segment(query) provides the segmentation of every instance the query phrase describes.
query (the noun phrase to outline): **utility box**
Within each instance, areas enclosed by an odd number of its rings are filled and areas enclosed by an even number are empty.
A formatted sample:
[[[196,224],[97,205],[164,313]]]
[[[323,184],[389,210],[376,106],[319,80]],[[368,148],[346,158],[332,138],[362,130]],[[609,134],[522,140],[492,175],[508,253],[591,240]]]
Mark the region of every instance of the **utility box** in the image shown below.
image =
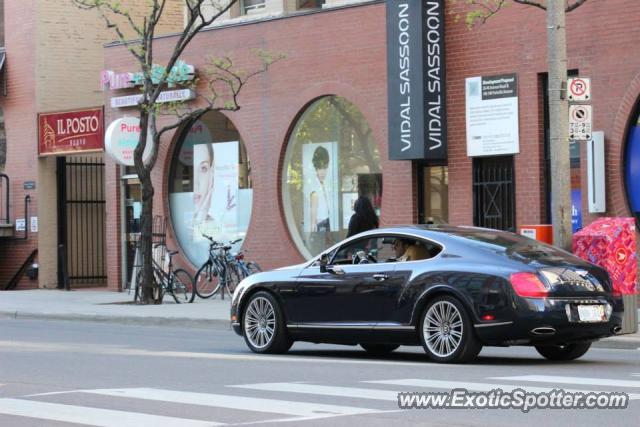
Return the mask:
[[[578,256],[593,264],[599,265],[607,270],[611,278],[614,292],[622,295],[625,310],[622,328],[622,333],[635,333],[638,328],[637,302],[636,297],[637,289],[637,252],[635,220],[631,218],[600,218],[573,235],[573,252]]]
[[[519,233],[524,236],[549,244],[553,244],[553,230],[552,225],[546,224],[539,224],[535,225],[524,225],[520,226]]]

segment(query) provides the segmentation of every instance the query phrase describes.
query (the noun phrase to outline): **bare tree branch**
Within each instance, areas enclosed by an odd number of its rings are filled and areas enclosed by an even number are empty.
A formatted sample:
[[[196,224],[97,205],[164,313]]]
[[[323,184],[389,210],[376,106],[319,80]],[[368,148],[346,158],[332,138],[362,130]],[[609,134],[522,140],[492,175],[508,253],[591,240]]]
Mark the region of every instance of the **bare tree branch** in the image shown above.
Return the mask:
[[[587,0],[576,0],[576,2],[572,4],[568,4],[566,8],[566,11],[567,13],[572,11],[584,4]]]
[[[539,8],[543,10],[546,10],[546,6],[534,0],[513,0],[514,2],[519,4],[531,6]]]

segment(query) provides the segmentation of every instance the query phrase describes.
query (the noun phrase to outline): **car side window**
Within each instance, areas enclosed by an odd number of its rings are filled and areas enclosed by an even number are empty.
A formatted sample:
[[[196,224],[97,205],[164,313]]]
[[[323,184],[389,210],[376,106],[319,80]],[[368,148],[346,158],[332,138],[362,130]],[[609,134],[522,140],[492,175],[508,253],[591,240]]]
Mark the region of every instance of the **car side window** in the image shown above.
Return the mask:
[[[438,255],[442,250],[441,246],[433,242],[416,238],[412,238],[404,236],[394,236],[390,238],[386,238],[383,242],[383,246],[389,246],[394,250],[390,257],[389,261],[395,261],[400,262],[425,260],[430,259]]]
[[[366,238],[358,239],[340,247],[331,261],[332,265],[354,264],[367,263],[366,259],[370,263],[379,263],[377,255],[379,248],[379,241],[382,240],[378,237],[368,237]]]

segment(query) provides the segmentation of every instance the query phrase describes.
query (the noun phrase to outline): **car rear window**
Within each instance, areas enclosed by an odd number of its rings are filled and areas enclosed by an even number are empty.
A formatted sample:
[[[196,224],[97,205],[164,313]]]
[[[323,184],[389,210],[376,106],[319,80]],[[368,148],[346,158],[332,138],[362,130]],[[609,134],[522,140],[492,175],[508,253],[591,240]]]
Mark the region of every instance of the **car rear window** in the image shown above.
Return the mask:
[[[529,258],[543,258],[555,257],[564,258],[567,254],[550,245],[513,233],[504,232],[493,230],[465,230],[457,229],[454,235],[464,239],[467,243],[497,252],[507,252],[508,254],[519,255]]]

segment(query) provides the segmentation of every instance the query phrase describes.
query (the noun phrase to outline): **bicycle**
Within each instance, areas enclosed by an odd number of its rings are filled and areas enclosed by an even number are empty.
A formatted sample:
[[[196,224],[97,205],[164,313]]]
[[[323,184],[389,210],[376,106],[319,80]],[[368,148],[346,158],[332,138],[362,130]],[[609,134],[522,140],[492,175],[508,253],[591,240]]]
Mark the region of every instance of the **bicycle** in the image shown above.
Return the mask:
[[[223,244],[216,241],[211,237],[204,234],[202,235],[210,241],[209,254],[208,260],[199,268],[194,278],[195,292],[200,298],[209,298],[220,292],[222,300],[224,297],[225,289],[231,296],[236,286],[240,282],[241,278],[235,263],[235,257],[229,253],[233,245],[243,240],[239,239]]]
[[[168,264],[166,269],[152,256],[153,279],[154,299],[159,300],[163,298],[165,293],[169,293],[177,303],[193,303],[195,296],[194,287],[194,279],[188,272],[183,269],[174,270],[172,261],[173,257],[179,251],[165,251],[166,247],[160,245],[156,245],[156,249],[163,247],[161,251],[160,262],[164,262],[166,256],[168,256]],[[142,270],[139,270],[136,277],[134,300],[136,302],[140,302],[142,298]]]
[[[251,275],[263,271],[260,267],[256,262],[250,261],[246,262],[244,259],[247,251],[243,250],[238,253],[234,255],[235,260],[235,264],[238,268],[242,280],[243,279]]]

